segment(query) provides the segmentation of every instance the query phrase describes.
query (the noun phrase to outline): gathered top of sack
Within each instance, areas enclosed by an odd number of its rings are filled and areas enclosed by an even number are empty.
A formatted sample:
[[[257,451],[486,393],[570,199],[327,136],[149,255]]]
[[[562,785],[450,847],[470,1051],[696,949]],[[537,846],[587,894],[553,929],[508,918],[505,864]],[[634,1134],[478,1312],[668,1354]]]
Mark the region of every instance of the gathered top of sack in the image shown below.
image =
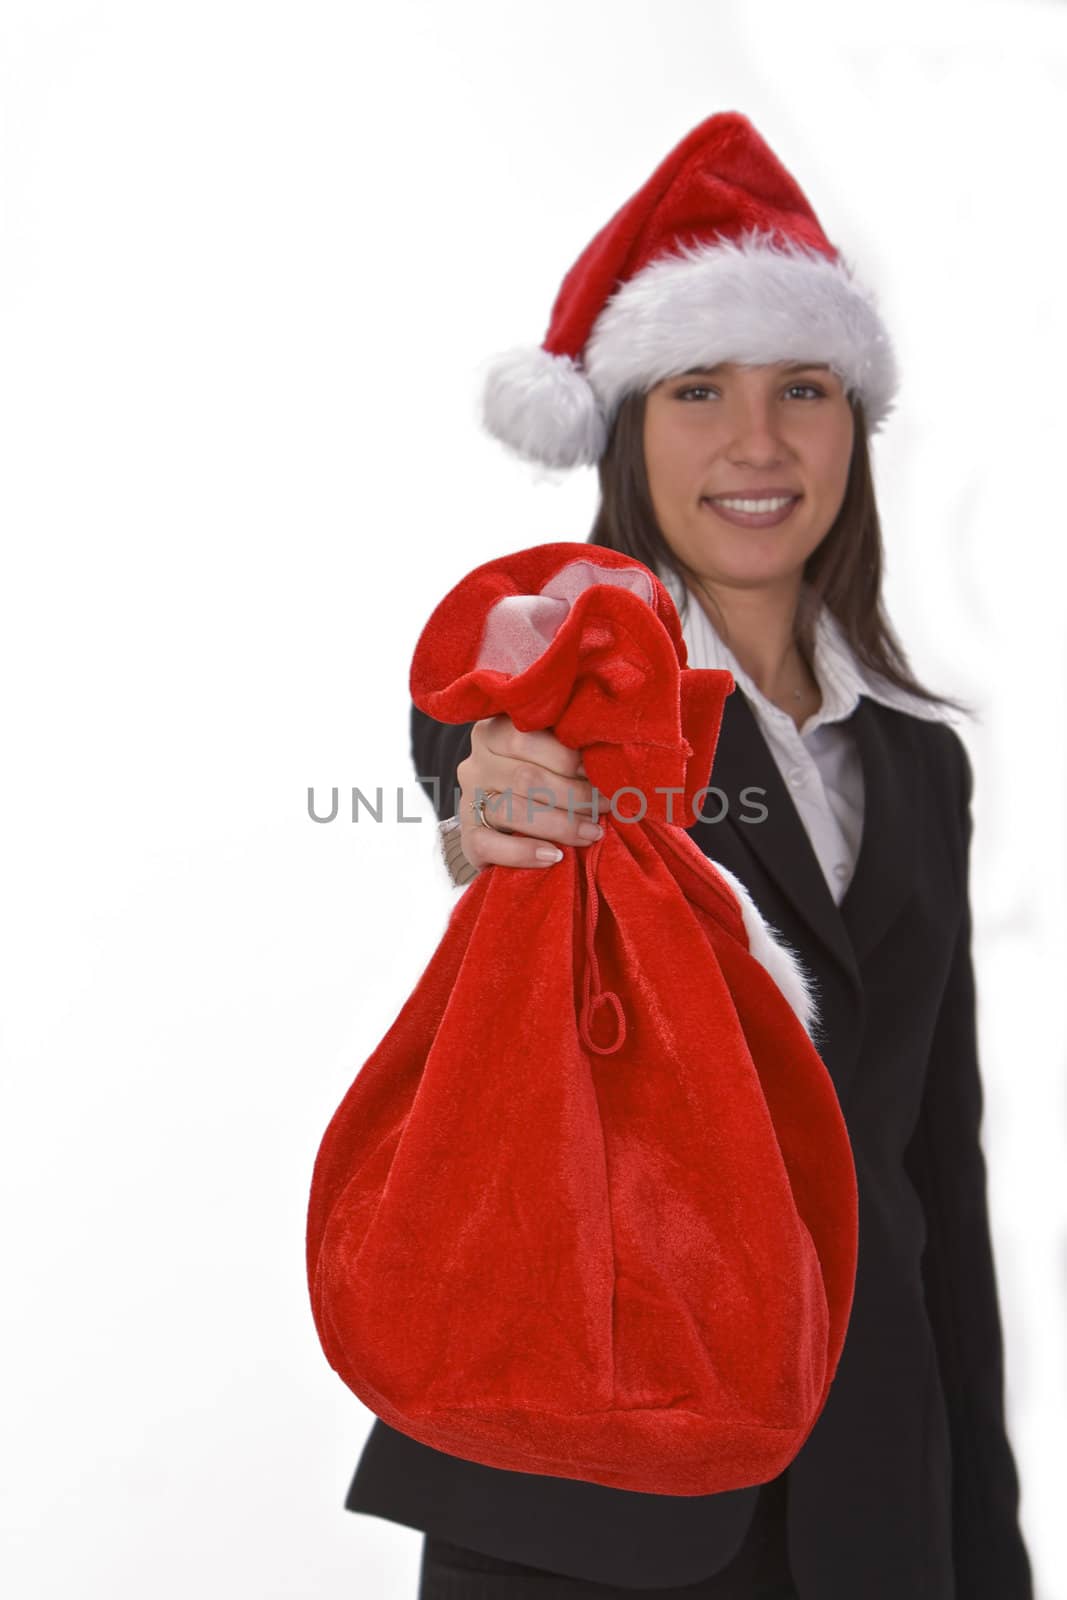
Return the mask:
[[[505,712],[524,733],[550,727],[559,741],[581,751],[586,772],[597,793],[598,819],[607,832],[643,821],[686,829],[695,821],[710,775],[725,698],[736,686],[727,669],[691,669],[676,606],[665,585],[643,562],[605,547],[553,541],[492,561],[472,571],[434,610],[418,641],[410,672],[410,695],[424,712],[444,722],[472,721]],[[742,883],[719,865],[711,874],[702,853],[692,845],[722,923],[767,966],[810,1033],[817,1018],[816,998],[799,963],[768,927]],[[596,949],[598,868],[606,838],[579,851],[586,887],[583,906],[583,965],[578,1022],[583,1042],[596,1053],[615,1054],[626,1039],[625,1005],[619,993],[602,987]]]

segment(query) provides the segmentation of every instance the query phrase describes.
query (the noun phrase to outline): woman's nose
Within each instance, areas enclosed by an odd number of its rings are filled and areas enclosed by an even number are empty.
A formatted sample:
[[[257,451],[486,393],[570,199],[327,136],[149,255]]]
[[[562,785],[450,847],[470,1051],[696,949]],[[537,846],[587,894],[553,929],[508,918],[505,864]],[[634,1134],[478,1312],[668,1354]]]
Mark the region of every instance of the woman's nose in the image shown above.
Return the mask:
[[[763,465],[779,460],[784,451],[779,419],[772,405],[758,402],[738,403],[727,419],[729,444],[726,453],[732,461]]]

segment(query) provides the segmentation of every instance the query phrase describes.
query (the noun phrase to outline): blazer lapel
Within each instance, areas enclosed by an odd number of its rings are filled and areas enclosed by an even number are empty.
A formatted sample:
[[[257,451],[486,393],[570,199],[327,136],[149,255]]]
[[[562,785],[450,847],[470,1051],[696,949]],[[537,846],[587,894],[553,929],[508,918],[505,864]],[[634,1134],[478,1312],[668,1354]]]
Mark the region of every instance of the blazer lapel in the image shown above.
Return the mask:
[[[913,724],[906,715],[893,711],[864,695],[849,722],[856,736],[864,778],[864,823],[855,871],[838,909],[858,965],[870,955],[914,892],[918,840],[923,829],[922,786],[919,780],[919,751],[915,748]]]
[[[710,782],[726,794],[730,806],[724,821],[754,855],[846,975],[857,993],[862,993],[861,962],[879,941],[912,890],[916,832],[920,825],[914,755],[901,727],[907,721],[863,695],[848,723],[856,737],[864,781],[864,818],[860,849],[852,879],[840,906],[835,902],[799,814],[744,693],[737,687],[726,699]],[[713,859],[715,852],[711,823],[693,831]],[[768,809],[764,820],[742,820],[756,800]],[[746,802],[742,791],[754,787],[763,792]]]

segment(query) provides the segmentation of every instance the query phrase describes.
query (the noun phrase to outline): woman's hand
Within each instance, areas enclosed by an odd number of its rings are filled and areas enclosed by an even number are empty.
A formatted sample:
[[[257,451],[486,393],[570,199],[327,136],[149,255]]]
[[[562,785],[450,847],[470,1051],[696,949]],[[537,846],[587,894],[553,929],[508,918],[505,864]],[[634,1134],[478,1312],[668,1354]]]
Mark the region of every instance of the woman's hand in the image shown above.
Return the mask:
[[[515,867],[544,867],[562,858],[561,846],[589,844],[603,835],[603,827],[590,821],[594,792],[582,769],[580,752],[563,745],[548,731],[525,733],[516,728],[509,716],[503,714],[476,722],[471,731],[471,753],[456,768],[461,793],[460,832],[463,854],[477,869],[493,863]],[[480,824],[470,802],[492,790],[500,792],[483,804],[487,826]]]

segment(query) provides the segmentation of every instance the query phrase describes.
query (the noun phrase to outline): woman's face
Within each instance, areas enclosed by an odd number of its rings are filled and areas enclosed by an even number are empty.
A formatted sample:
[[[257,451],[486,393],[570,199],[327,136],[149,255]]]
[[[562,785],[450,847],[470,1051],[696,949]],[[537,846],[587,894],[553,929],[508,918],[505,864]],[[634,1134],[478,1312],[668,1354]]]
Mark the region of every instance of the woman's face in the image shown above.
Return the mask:
[[[854,434],[853,415],[841,379],[824,364],[783,363],[747,367],[725,362],[717,367],[672,377],[656,385],[647,395],[644,428],[646,469],[655,516],[669,546],[701,576],[726,586],[756,586],[785,579],[798,581],[807,558],[829,531],[844,501]],[[728,508],[716,509],[714,497],[765,499],[770,494],[794,496],[782,519],[771,526],[729,521]]]

